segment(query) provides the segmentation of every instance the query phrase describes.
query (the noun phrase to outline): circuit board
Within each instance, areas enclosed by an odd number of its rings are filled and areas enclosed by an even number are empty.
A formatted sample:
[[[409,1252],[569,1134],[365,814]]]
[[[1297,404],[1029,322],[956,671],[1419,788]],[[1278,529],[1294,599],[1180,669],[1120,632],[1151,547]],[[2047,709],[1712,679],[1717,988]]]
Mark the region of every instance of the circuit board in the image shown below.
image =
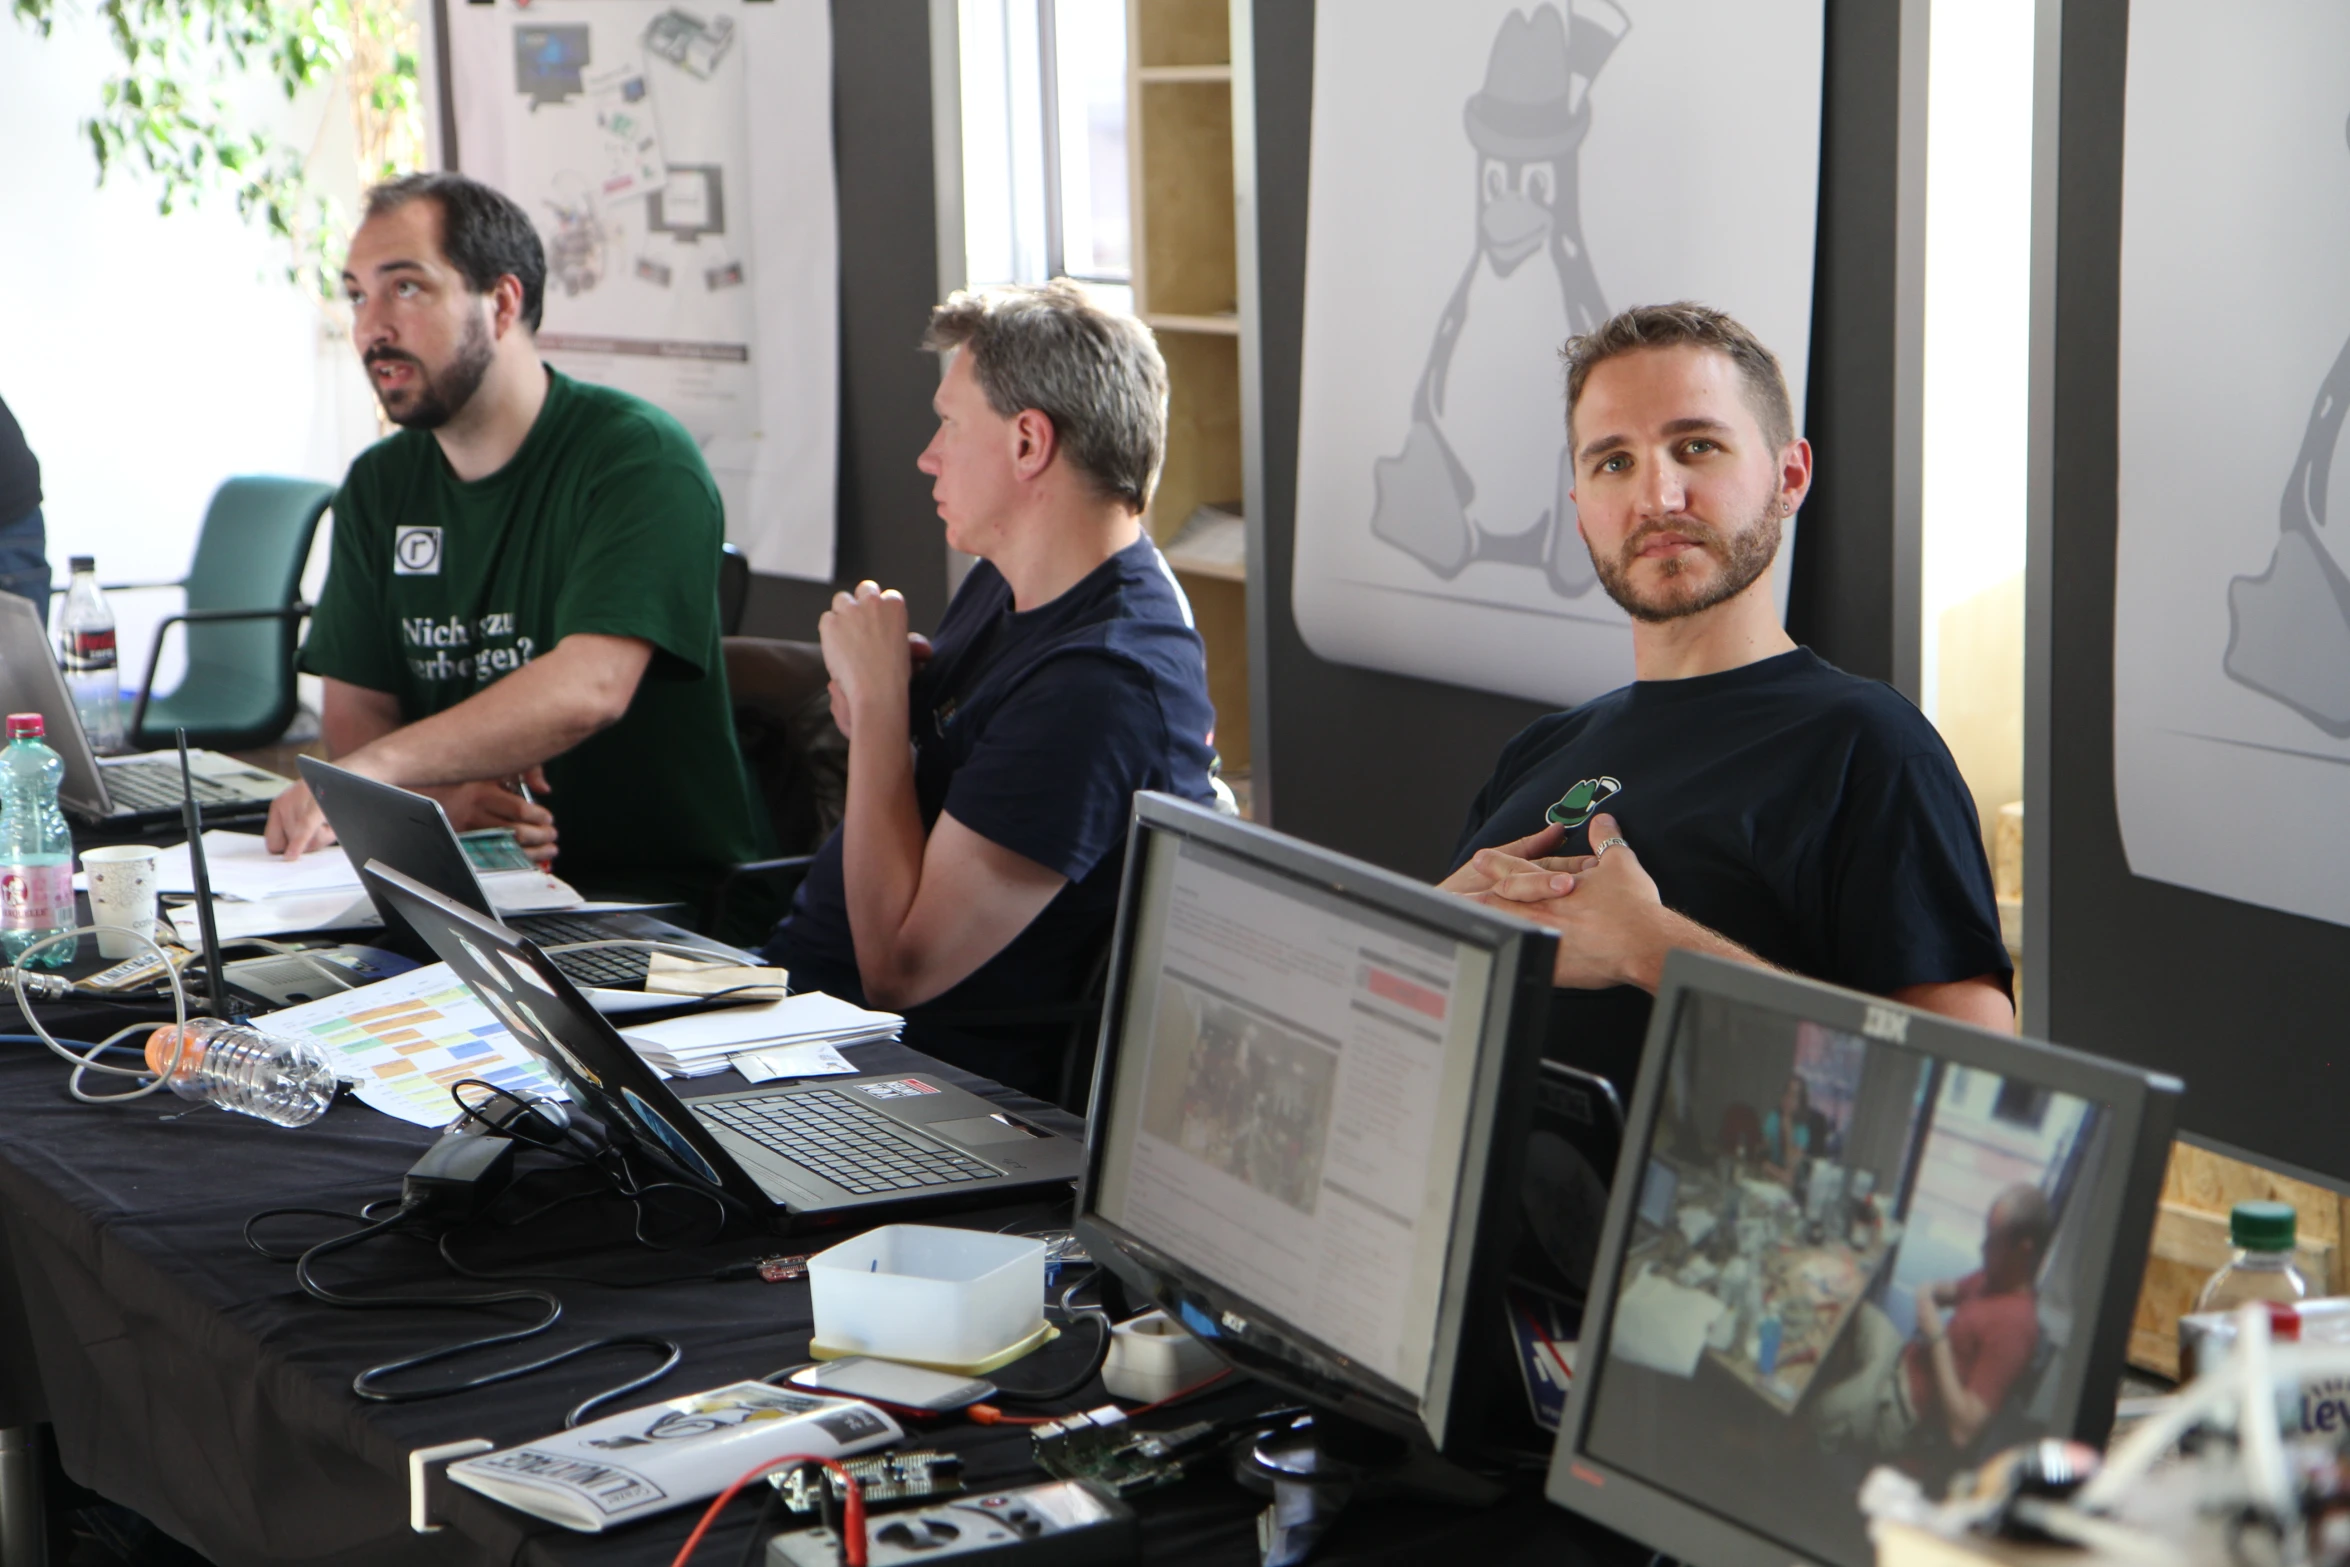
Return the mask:
[[[963,1459],[945,1451],[916,1449],[841,1460],[842,1466],[858,1484],[866,1508],[874,1510],[961,1494],[965,1488],[962,1477]],[[812,1517],[819,1511],[819,1485],[829,1486],[835,1506],[845,1501],[845,1490],[839,1476],[811,1465],[800,1465],[771,1478],[786,1507],[795,1514]]]
[[[1121,1497],[1176,1483],[1183,1478],[1192,1464],[1216,1450],[1222,1429],[1214,1423],[1200,1422],[1161,1432],[1138,1431],[1128,1426],[1122,1411],[1110,1405],[1064,1418],[1035,1429],[1032,1437],[1034,1460],[1047,1472],[1061,1479],[1089,1479]]]

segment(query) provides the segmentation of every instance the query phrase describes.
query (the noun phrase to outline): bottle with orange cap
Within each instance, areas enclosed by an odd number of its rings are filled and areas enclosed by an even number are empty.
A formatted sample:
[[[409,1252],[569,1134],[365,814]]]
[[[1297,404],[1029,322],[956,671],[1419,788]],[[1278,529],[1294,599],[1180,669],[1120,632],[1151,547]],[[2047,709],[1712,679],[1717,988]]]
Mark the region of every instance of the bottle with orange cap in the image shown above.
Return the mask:
[[[268,1034],[247,1025],[212,1019],[190,1019],[183,1028],[167,1024],[151,1033],[144,1052],[149,1070],[169,1076],[169,1087],[178,1096],[290,1127],[306,1125],[320,1118],[330,1107],[338,1081],[325,1051],[313,1041]],[[174,1046],[183,1037],[174,1063]]]

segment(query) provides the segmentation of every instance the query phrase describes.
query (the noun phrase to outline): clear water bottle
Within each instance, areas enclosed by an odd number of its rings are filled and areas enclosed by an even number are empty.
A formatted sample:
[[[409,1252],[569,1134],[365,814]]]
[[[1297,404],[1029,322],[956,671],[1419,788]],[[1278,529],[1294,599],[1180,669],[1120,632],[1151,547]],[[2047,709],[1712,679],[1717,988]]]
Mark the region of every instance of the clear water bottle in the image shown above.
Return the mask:
[[[73,845],[58,799],[63,762],[44,742],[44,719],[39,713],[19,713],[6,716],[7,745],[0,752],[0,952],[11,965],[37,940],[71,931],[77,921],[72,878]],[[74,957],[76,943],[60,940],[29,959],[28,968],[62,968]]]
[[[115,619],[96,578],[93,556],[72,556],[70,560],[70,583],[58,618],[57,643],[61,666],[89,745],[101,752],[119,751],[124,745]]]
[[[168,1084],[178,1096],[290,1127],[310,1124],[326,1112],[336,1092],[337,1078],[323,1049],[313,1042],[264,1033],[249,1026],[210,1019],[191,1019],[185,1026],[186,1042]],[[153,1031],[144,1050],[148,1069],[161,1075],[171,1065],[176,1025],[166,1025]]]
[[[2308,1295],[2307,1283],[2292,1262],[2297,1226],[2295,1209],[2289,1204],[2272,1201],[2246,1201],[2235,1204],[2230,1216],[2231,1261],[2213,1274],[2197,1300],[2197,1312],[2225,1311],[2250,1302],[2296,1303]]]

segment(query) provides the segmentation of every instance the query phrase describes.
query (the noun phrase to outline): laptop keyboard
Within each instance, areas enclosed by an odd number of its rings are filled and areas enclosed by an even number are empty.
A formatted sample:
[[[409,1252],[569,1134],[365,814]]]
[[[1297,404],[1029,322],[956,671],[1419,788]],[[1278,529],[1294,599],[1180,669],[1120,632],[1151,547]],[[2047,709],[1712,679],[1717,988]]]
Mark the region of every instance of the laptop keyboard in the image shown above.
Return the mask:
[[[816,1171],[854,1194],[913,1192],[996,1176],[1000,1172],[967,1153],[907,1132],[900,1124],[833,1091],[819,1090],[767,1099],[696,1104],[696,1113],[755,1140],[797,1164]]]
[[[608,988],[627,988],[642,984],[648,972],[649,955],[641,949],[608,948],[596,950],[552,954],[552,961],[564,975],[578,985]],[[585,917],[543,914],[515,917],[506,921],[509,927],[544,947],[572,942],[614,939],[618,934],[608,923]]]
[[[108,796],[120,810],[140,812],[177,808],[184,799],[177,760],[113,765],[102,771]],[[255,804],[249,793],[198,773],[191,777],[193,795],[200,805]]]

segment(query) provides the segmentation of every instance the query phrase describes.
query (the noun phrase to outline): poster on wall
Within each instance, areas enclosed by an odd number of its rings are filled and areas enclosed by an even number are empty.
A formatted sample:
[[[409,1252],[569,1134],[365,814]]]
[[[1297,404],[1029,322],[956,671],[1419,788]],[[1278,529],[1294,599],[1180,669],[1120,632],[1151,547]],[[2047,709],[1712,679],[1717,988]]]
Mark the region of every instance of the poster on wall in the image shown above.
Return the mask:
[[[500,0],[447,6],[457,167],[520,201],[538,228],[549,262],[540,352],[562,372],[640,395],[678,418],[699,443],[725,502],[728,535],[762,572],[828,581],[833,571],[837,442],[837,236],[831,129],[831,40],[826,0]]]
[[[1629,621],[1602,588],[1573,520],[1559,351],[1565,340],[1633,304],[1695,300],[1726,310],[1754,330],[1781,360],[1796,410],[1804,407],[1813,269],[1823,42],[1823,0],[1341,0],[1323,0],[1317,11],[1302,368],[1293,613],[1308,644],[1323,658],[1565,705],[1594,697],[1632,678]],[[1783,613],[1792,522],[1783,534],[1777,584]]]
[[[2350,10],[2333,0],[2288,0],[2215,14],[2183,0],[2135,0],[2129,14],[2121,248],[2114,666],[2114,795],[2128,863],[2135,874],[2283,911],[2350,925],[2350,440],[2350,88]]]

